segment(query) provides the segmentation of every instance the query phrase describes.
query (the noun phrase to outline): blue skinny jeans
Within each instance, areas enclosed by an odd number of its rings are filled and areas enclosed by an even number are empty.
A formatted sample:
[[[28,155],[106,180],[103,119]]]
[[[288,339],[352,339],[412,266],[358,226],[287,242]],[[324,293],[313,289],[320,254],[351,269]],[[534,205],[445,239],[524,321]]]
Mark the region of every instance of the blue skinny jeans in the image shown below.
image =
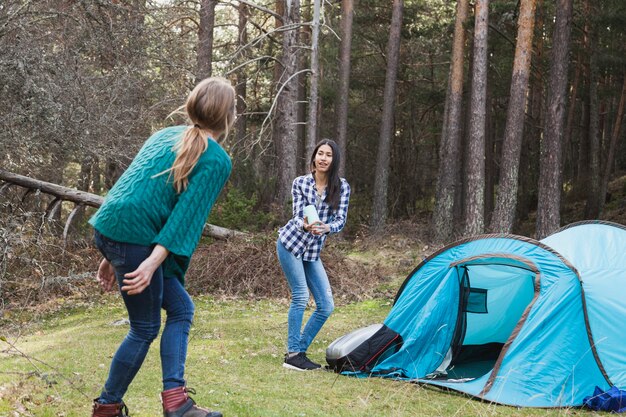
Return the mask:
[[[165,310],[167,316],[160,343],[160,350],[162,370],[163,391],[185,385],[184,373],[189,333],[194,314],[194,305],[188,293],[177,278],[164,278],[162,269],[160,266],[155,272],[149,285],[141,294],[131,295],[120,291],[127,310],[130,324],[130,330],[114,355],[110,368],[108,377],[98,401],[105,404],[120,402],[141,366],[153,340],[158,336],[161,324],[161,309]],[[113,265],[120,289],[125,273],[134,271],[152,252],[152,247],[143,246],[113,241],[95,231],[95,244],[105,258]]]
[[[295,256],[285,248],[283,244],[278,239],[277,244],[277,253],[279,261],[291,290],[292,298],[288,314],[288,335],[287,346],[288,352],[306,352],[308,348],[334,309],[333,295],[327,275],[321,260],[313,261],[305,261]],[[306,324],[301,332],[304,313],[309,299],[309,290],[313,295],[316,307]]]

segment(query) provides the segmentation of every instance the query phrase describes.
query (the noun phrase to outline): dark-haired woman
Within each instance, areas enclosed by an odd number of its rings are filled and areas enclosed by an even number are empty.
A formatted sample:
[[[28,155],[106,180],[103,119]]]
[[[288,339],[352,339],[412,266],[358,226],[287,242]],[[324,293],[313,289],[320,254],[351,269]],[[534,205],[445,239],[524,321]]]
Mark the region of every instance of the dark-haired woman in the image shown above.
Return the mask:
[[[341,154],[338,145],[332,140],[324,139],[317,144],[310,159],[311,173],[294,179],[292,187],[293,216],[286,225],[280,228],[277,244],[278,258],[290,288],[292,298],[288,315],[288,333],[287,350],[283,366],[290,369],[301,371],[317,369],[321,366],[307,358],[306,351],[334,309],[332,292],[326,272],[320,258],[320,254],[327,236],[341,231],[346,223],[350,193],[350,187],[347,181],[338,175]],[[309,290],[314,297],[316,308],[302,330],[302,324],[305,309],[309,299]],[[305,217],[304,207],[314,205],[319,220]]]
[[[202,80],[189,95],[185,108],[192,125],[169,127],[154,133],[145,143],[128,168],[109,192],[103,204],[90,221],[95,230],[95,243],[104,256],[98,271],[98,279],[105,290],[111,290],[117,282],[128,313],[130,330],[113,357],[108,377],[99,397],[94,401],[92,417],[127,417],[127,409],[122,399],[132,381],[142,365],[151,344],[158,335],[161,325],[161,309],[167,316],[160,342],[163,390],[161,395],[164,417],[222,417],[221,413],[197,407],[189,396],[184,375],[189,333],[194,313],[194,305],[184,286],[184,276],[208,215],[231,172],[231,159],[216,140],[227,134],[235,119],[235,91],[228,80],[218,77]]]

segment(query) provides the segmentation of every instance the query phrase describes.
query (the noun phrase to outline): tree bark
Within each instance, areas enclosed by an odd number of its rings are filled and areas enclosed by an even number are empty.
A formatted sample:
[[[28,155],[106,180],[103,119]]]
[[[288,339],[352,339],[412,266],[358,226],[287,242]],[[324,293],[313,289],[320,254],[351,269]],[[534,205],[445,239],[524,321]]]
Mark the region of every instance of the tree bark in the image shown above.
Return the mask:
[[[349,90],[351,63],[352,24],[354,15],[353,0],[342,0],[341,35],[341,39],[339,51],[339,82],[337,103],[336,110],[337,123],[336,132],[336,139],[342,155],[339,168],[340,176],[346,176],[346,169],[345,165],[346,159],[347,135],[348,123],[349,95]]]
[[[525,131],[522,147],[523,151],[520,158],[520,179],[516,217],[519,221],[528,219],[529,212],[536,210],[539,170],[540,138],[542,137],[543,115],[544,80],[544,41],[545,37],[544,0],[538,0],[536,10],[535,37],[535,45],[533,55],[534,65],[532,64],[529,98],[530,102],[527,117],[528,125]]]
[[[456,200],[456,194],[461,192],[457,179],[461,164],[461,156],[460,152],[462,127],[463,79],[465,32],[464,26],[468,18],[469,0],[458,0],[457,4],[452,53],[450,68],[449,85],[447,93],[442,134],[439,151],[439,165],[435,207],[433,219],[434,235],[437,242],[442,243],[450,239],[455,226],[454,217],[454,204]]]
[[[544,132],[544,139],[541,144],[540,165],[540,180],[539,184],[536,237],[540,239],[556,231],[560,226],[560,205],[562,189],[562,137],[566,100],[568,56],[569,55],[573,0],[557,0],[556,11],[556,18],[553,35],[553,46],[550,61],[549,88],[547,106],[546,122]]]
[[[596,32],[596,25],[590,22],[588,26],[589,46],[590,44],[589,57],[589,129],[588,133],[589,141],[589,184],[585,209],[585,217],[588,219],[598,219],[600,212],[600,152],[599,119],[600,115],[599,108],[598,90],[599,78],[598,55],[597,51],[598,47],[598,35]],[[591,19],[596,13],[595,7],[591,4],[590,0],[585,0],[586,18]]]
[[[310,67],[309,62],[310,55],[303,52],[298,54],[298,73],[297,80],[298,88],[297,97],[296,156],[296,170],[299,172],[309,172],[309,155],[307,155],[308,103],[308,73],[303,70]],[[312,34],[310,25],[302,25],[299,30],[299,37],[298,41],[300,45],[311,44]],[[301,14],[300,21],[312,21],[311,8],[311,0],[303,0],[300,6],[302,12],[307,14]]]
[[[297,80],[298,56],[298,29],[297,25],[300,21],[300,5],[299,0],[286,0],[283,17],[283,26],[291,27],[283,31],[282,54],[280,59],[282,70],[279,80],[275,123],[276,123],[275,137],[278,160],[278,175],[276,201],[284,211],[291,196],[291,185],[296,173],[297,145],[297,110],[298,84]]]
[[[390,163],[390,152],[391,140],[393,135],[395,98],[400,46],[403,9],[404,5],[403,0],[393,0],[393,7],[390,34],[387,47],[387,65],[385,82],[383,112],[380,130],[380,135],[375,178],[374,197],[371,226],[374,231],[379,231],[384,227],[387,215],[387,193]]]
[[[500,162],[499,158],[502,153],[502,142],[497,138],[498,126],[498,118],[494,117],[498,104],[498,99],[492,97],[492,86],[488,84],[486,98],[487,108],[485,122],[485,172],[484,213],[484,221],[487,225],[493,216],[495,195],[494,197],[496,179]]]
[[[491,231],[497,233],[511,233],[514,224],[517,204],[520,156],[523,138],[525,113],[528,87],[529,73],[532,55],[532,44],[534,29],[536,0],[521,0],[520,11],[518,21],[518,30],[509,99],[503,146],[503,155],[501,164],[500,175],[495,211],[491,223]]]
[[[319,87],[320,70],[319,61],[319,42],[320,20],[320,7],[321,0],[314,0],[314,9],[312,22],[311,45],[311,62],[310,87],[308,117],[308,123],[305,158],[311,155],[317,142],[318,126],[318,109]]]
[[[476,0],[475,7],[474,50],[471,94],[470,105],[471,111],[469,127],[469,162],[466,168],[466,175],[468,186],[468,193],[465,199],[465,222],[464,235],[471,235],[481,234],[484,230],[484,202],[485,180],[485,131],[486,109],[488,29],[489,0]]]
[[[235,126],[237,141],[237,143],[243,144],[245,140],[247,127],[247,117],[246,113],[247,107],[246,101],[247,97],[247,82],[248,82],[246,70],[243,68],[237,72],[237,78],[236,91],[237,97],[236,104],[237,118]],[[248,21],[248,6],[243,3],[239,3],[238,10],[238,27],[239,35],[238,42],[240,49],[248,43],[247,23]],[[243,60],[245,61],[248,54],[244,49],[243,54]]]
[[[608,153],[605,164],[604,174],[603,174],[600,192],[600,215],[603,208],[605,200],[612,169],[614,162],[616,150],[624,117],[624,111],[626,100],[626,72],[624,74],[622,90],[616,116],[611,136]]]
[[[564,160],[563,162],[564,170],[566,166],[569,166],[568,175],[564,171],[565,181],[570,180],[575,181],[577,172],[577,158],[575,158],[573,135],[574,119],[578,97],[578,91],[581,75],[580,53],[574,73],[574,79],[572,83],[571,92],[569,100],[569,106],[567,114],[564,140]]]
[[[215,9],[218,0],[201,0],[200,5],[200,25],[198,33],[197,62],[196,82],[197,82],[212,75],[212,61],[215,15]]]

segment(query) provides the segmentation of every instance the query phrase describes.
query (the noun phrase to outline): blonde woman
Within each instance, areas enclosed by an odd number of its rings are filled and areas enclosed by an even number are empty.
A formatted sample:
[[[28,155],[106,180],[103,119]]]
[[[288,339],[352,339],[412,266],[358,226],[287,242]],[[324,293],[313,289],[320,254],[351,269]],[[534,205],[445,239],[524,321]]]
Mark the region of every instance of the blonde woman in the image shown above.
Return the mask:
[[[98,279],[104,290],[111,290],[117,282],[128,313],[130,330],[113,357],[108,377],[100,396],[94,401],[92,417],[127,417],[128,410],[122,399],[144,360],[152,341],[158,336],[161,324],[161,310],[165,310],[166,318],[160,342],[163,388],[161,395],[165,417],[219,417],[223,415],[197,407],[187,393],[184,376],[188,337],[194,313],[194,305],[184,286],[184,276],[210,211],[231,172],[231,159],[216,140],[227,134],[235,119],[235,92],[229,81],[218,76],[201,81],[188,96],[185,108],[192,125],[169,127],[155,133],[145,143],[128,168],[109,192],[104,203],[90,221],[95,230],[95,244],[104,256],[98,270]]]

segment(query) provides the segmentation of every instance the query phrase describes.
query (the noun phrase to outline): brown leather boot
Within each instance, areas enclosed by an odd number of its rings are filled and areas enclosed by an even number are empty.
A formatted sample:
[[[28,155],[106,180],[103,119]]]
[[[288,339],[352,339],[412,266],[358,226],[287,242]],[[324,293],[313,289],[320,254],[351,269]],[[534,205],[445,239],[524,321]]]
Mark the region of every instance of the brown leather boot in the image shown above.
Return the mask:
[[[102,404],[98,402],[98,397],[94,401],[93,408],[92,417],[129,417],[128,413],[128,409],[123,402],[111,404]]]
[[[161,395],[164,413],[164,417],[223,417],[222,413],[215,411],[210,411],[196,406],[194,400],[188,396],[187,392],[194,394],[196,392],[183,386],[163,391]]]

